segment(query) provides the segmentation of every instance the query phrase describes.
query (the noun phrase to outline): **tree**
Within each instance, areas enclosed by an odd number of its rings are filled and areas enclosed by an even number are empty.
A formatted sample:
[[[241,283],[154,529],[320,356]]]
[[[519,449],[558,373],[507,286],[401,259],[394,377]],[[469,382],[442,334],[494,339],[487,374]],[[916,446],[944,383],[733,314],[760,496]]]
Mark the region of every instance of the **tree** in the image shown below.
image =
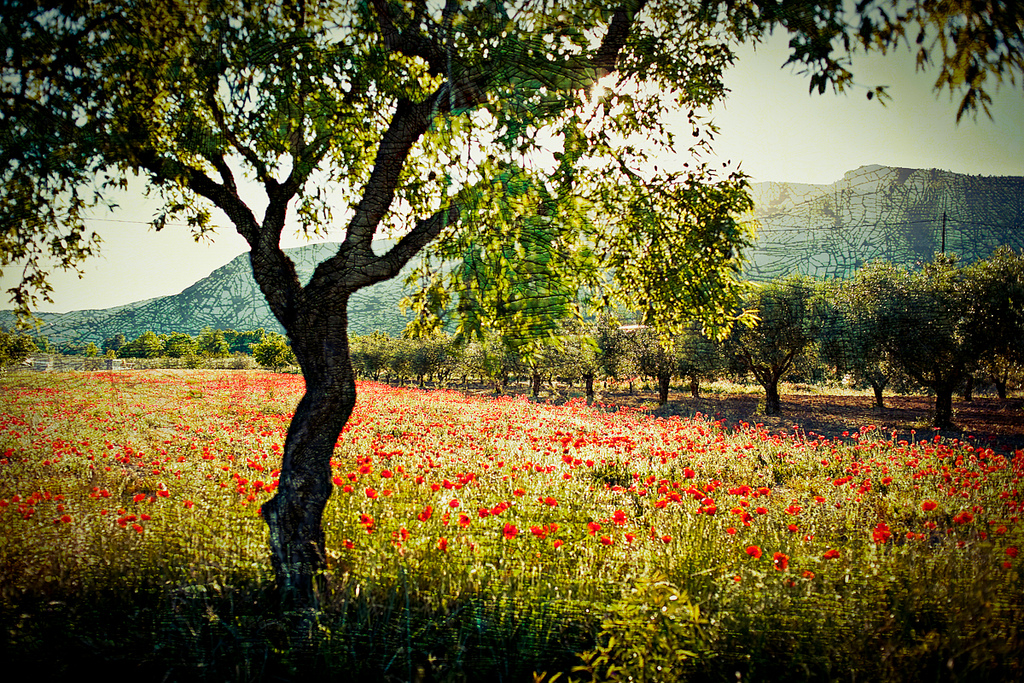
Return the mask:
[[[758,320],[753,326],[736,326],[726,343],[725,352],[736,366],[752,374],[765,391],[764,412],[770,415],[780,414],[781,406],[778,384],[804,351],[816,340],[824,318],[824,307],[820,289],[813,280],[804,276],[794,275],[789,277],[754,286],[744,301],[744,307],[756,312]]]
[[[211,207],[218,208],[249,245],[253,276],[287,334],[305,378],[306,390],[286,436],[279,485],[261,511],[268,525],[273,565],[284,599],[315,603],[315,575],[327,562],[320,516],[332,489],[329,457],[356,401],[347,334],[347,302],[354,291],[391,277],[435,239],[443,260],[456,253],[455,286],[461,333],[480,335],[493,319],[522,337],[551,334],[553,313],[575,313],[578,292],[608,285],[608,297],[650,310],[668,329],[697,313],[724,327],[737,299],[738,249],[747,237],[737,217],[749,207],[744,178],[697,162],[681,175],[648,170],[648,145],[672,146],[662,121],[668,110],[699,111],[723,97],[722,71],[732,60],[731,41],[757,37],[780,23],[796,33],[795,57],[810,67],[812,83],[847,83],[833,65],[859,35],[866,46],[891,47],[893,21],[868,23],[860,34],[845,21],[843,2],[799,4],[793,16],[776,12],[776,1],[710,2],[627,0],[610,7],[587,1],[547,4],[393,2],[255,3],[223,0],[208,6],[186,0],[63,3],[7,1],[0,38],[6,61],[0,85],[0,267],[16,263],[26,276],[10,293],[23,314],[48,293],[46,257],[69,269],[97,249],[97,236],[84,227],[84,211],[112,203],[110,192],[138,173],[167,201],[153,226],[183,217],[199,237],[211,232]],[[341,245],[304,286],[279,242],[291,210],[306,233],[320,233],[343,221]],[[709,145],[714,129],[691,112],[694,152]],[[402,236],[386,253],[377,254],[371,244],[379,229]],[[420,313],[442,305],[445,285],[436,277],[433,296],[419,301]],[[930,3],[920,3],[910,21],[941,18]],[[995,35],[1014,49],[1020,40],[1013,32]],[[994,66],[1018,72],[1012,53]],[[549,165],[538,160],[543,147],[555,157]],[[438,274],[427,262],[420,273],[428,280]],[[982,87],[971,77],[969,94]]]
[[[704,333],[699,324],[694,322],[685,331],[674,340],[676,363],[676,374],[680,377],[687,377],[690,381],[690,393],[693,398],[699,397],[701,379],[712,379],[716,378],[723,365],[723,361],[719,344]]]
[[[884,305],[875,284],[877,278],[885,276],[886,271],[870,265],[858,270],[851,281],[826,283],[826,313],[818,339],[821,358],[835,368],[836,373],[843,376],[850,375],[858,382],[865,382],[873,388],[876,408],[882,409],[884,405],[883,392],[899,369],[891,361],[881,338],[880,307]]]
[[[216,330],[206,327],[201,331],[199,335],[195,340],[196,351],[202,356],[210,358],[220,358],[227,357],[230,353],[230,348],[225,338],[224,332],[220,330]]]
[[[980,333],[978,367],[986,372],[993,380],[1000,398],[1005,399],[1007,380],[1024,365],[1024,266],[1024,253],[1016,253],[1008,247],[1001,247],[989,258],[972,264],[966,268],[966,278],[975,291],[969,302],[970,329]]]
[[[157,358],[164,355],[164,341],[155,333],[151,331],[146,331],[134,340],[124,345],[118,351],[118,356],[122,358]]]
[[[121,348],[127,344],[127,340],[124,334],[119,333],[113,337],[107,339],[102,343],[101,348],[103,354],[108,356],[111,354],[117,355]]]
[[[0,328],[0,370],[4,369],[8,366],[20,363],[24,360],[32,353],[36,352],[37,348],[35,344],[29,336],[25,334],[13,334]]]
[[[179,332],[173,332],[167,336],[164,342],[164,354],[169,357],[174,358],[181,358],[197,354],[197,348],[196,341],[190,335]]]
[[[263,367],[279,370],[287,366],[296,365],[297,361],[285,337],[279,334],[271,332],[265,334],[262,340],[251,346],[253,358]]]
[[[251,347],[264,339],[266,332],[262,327],[257,329],[245,331],[223,330],[224,339],[228,346],[228,354],[234,354],[238,353],[247,354],[251,354]]]
[[[966,270],[960,267],[956,257],[939,254],[917,272],[887,263],[873,264],[864,274],[865,285],[878,298],[877,333],[885,353],[917,383],[935,392],[934,427],[953,428],[952,395],[956,389],[976,367],[988,344],[985,339],[987,332],[976,324],[974,302],[980,291]]]
[[[353,337],[351,345],[351,361],[355,370],[359,372],[361,376],[371,378],[375,381],[379,380],[380,375],[387,367],[391,341],[386,333],[379,330],[370,335]]]

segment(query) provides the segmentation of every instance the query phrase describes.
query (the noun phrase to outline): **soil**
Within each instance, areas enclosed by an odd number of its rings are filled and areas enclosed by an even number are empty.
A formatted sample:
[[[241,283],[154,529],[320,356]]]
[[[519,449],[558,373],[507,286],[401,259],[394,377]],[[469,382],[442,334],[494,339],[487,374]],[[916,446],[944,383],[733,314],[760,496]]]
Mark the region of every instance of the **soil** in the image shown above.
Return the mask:
[[[825,394],[787,391],[782,387],[781,415],[772,416],[762,414],[763,393],[707,393],[696,399],[684,392],[671,391],[667,405],[657,407],[655,394],[651,392],[599,391],[598,401],[608,407],[627,406],[648,409],[657,416],[691,416],[697,413],[723,420],[728,427],[743,422],[763,425],[772,431],[797,429],[831,438],[858,431],[862,426],[875,425],[879,434],[897,434],[896,440],[932,438],[936,432],[946,439],[959,439],[978,447],[991,448],[1004,454],[1024,448],[1024,396],[1012,396],[1004,400],[993,396],[975,396],[972,401],[953,400],[955,430],[936,430],[930,427],[935,397],[901,395],[885,396],[883,410],[875,408],[874,396],[868,393]],[[520,395],[528,392],[527,387],[511,387],[507,393]],[[469,391],[480,396],[490,394],[486,388]]]

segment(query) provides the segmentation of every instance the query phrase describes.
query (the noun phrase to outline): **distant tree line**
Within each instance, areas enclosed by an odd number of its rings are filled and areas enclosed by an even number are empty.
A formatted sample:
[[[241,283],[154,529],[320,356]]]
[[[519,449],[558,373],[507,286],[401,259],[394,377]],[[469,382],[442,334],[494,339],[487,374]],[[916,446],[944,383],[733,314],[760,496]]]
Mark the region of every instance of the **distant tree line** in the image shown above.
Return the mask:
[[[691,395],[698,397],[701,383],[723,378],[756,381],[764,390],[764,412],[772,415],[781,411],[780,382],[789,381],[816,383],[841,381],[873,390],[877,407],[883,407],[884,390],[911,391],[924,389],[935,395],[935,425],[948,426],[952,419],[952,396],[958,390],[969,401],[979,380],[991,385],[1002,399],[1024,376],[1024,256],[1004,247],[988,259],[964,266],[954,256],[939,255],[916,270],[883,262],[866,265],[847,280],[820,280],[797,275],[749,286],[741,309],[756,311],[757,321],[751,326],[735,325],[726,339],[708,338],[696,321],[682,334],[666,340],[645,326],[630,324],[631,315],[562,324],[557,342],[522,345],[495,332],[466,344],[441,331],[421,338],[393,338],[382,332],[350,337],[352,362],[360,377],[387,382],[444,385],[485,382],[499,395],[513,383],[527,382],[534,397],[561,387],[578,387],[593,401],[596,381],[626,382],[631,392],[637,379],[655,383],[660,404],[667,402],[672,382],[681,379]],[[265,368],[282,369],[296,364],[286,337],[262,329],[243,331],[206,329],[194,337],[184,333],[157,334],[149,331],[130,341],[121,334],[96,344],[64,344],[54,350],[45,339],[0,331],[0,365],[16,364],[35,351],[142,359],[181,358],[185,367],[198,367],[209,359],[247,354]]]
[[[970,401],[977,381],[987,381],[1004,400],[1009,386],[1021,383],[1024,371],[1024,256],[1003,248],[988,259],[963,266],[955,256],[939,255],[916,270],[883,262],[865,265],[848,280],[822,280],[796,275],[750,286],[741,306],[757,313],[757,322],[750,326],[736,325],[725,339],[710,339],[696,322],[683,334],[670,339],[659,338],[651,329],[611,318],[563,326],[560,343],[523,348],[495,334],[462,346],[440,332],[424,339],[393,339],[380,332],[352,338],[352,362],[361,377],[399,382],[465,383],[469,377],[489,383],[498,394],[512,382],[528,381],[534,397],[556,382],[579,385],[592,401],[595,380],[632,382],[640,377],[656,383],[659,403],[667,402],[672,381],[682,379],[693,396],[698,396],[701,383],[721,378],[754,379],[764,390],[764,413],[778,414],[782,405],[778,386],[783,380],[813,383],[842,381],[873,390],[877,406],[882,408],[884,390],[927,390],[935,396],[935,426],[951,425],[953,393],[959,391]]]

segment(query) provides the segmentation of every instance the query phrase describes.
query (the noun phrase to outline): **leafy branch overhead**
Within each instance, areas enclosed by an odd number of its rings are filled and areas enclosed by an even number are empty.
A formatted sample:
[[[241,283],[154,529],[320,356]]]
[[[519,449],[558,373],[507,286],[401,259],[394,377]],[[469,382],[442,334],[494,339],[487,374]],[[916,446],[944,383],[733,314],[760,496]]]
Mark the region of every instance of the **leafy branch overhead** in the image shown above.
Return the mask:
[[[319,235],[344,229],[345,247],[324,265],[310,296],[326,296],[321,284],[358,269],[362,283],[387,277],[440,233],[457,242],[485,228],[479,224],[505,164],[551,195],[544,203],[547,236],[583,230],[592,243],[577,255],[564,251],[549,261],[572,290],[593,286],[594,258],[624,263],[635,227],[670,240],[649,210],[659,199],[686,192],[672,188],[721,183],[716,212],[742,213],[742,176],[733,172],[718,180],[700,165],[679,177],[644,174],[653,146],[683,152],[663,121],[674,110],[690,111],[695,154],[708,147],[715,129],[699,117],[725,95],[721,77],[739,40],[758,40],[777,26],[793,33],[791,61],[806,66],[812,90],[851,85],[848,55],[858,49],[893,49],[913,39],[923,64],[942,54],[938,87],[964,93],[962,113],[986,107],[992,77],[1014,80],[1020,69],[1020,8],[1013,4],[983,14],[934,2],[904,3],[897,12],[883,2],[863,2],[852,12],[840,2],[630,2],[611,7],[598,3],[495,3],[349,2],[285,5],[175,0],[169,2],[5,3],[0,42],[5,54],[0,95],[2,268],[22,268],[23,278],[9,293],[23,315],[50,292],[46,276],[51,267],[74,268],[97,250],[101,238],[86,226],[86,216],[112,202],[109,190],[125,187],[130,174],[141,172],[167,201],[154,226],[184,218],[197,236],[212,230],[215,206],[246,239],[270,278],[261,284],[281,317],[303,293],[278,245],[290,209],[296,220],[288,227]],[[677,273],[692,305],[707,304],[722,281],[711,262],[697,272]],[[742,245],[742,237],[715,217],[697,247],[715,255]],[[642,304],[665,288],[637,281],[638,268],[620,278],[618,293]],[[379,257],[368,246],[378,228],[407,236],[398,249]],[[262,217],[248,198],[262,193],[268,206]],[[718,262],[728,273],[735,263],[727,258]]]

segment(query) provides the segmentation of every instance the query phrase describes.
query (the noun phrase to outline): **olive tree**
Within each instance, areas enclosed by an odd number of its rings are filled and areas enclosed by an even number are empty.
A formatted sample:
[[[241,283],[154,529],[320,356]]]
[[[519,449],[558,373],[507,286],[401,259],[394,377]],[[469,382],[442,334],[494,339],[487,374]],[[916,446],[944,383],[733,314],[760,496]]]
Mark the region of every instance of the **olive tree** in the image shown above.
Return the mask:
[[[773,415],[781,413],[779,382],[793,367],[798,358],[810,348],[817,338],[825,318],[824,301],[820,284],[805,276],[793,275],[785,278],[755,285],[744,299],[743,307],[755,313],[757,320],[752,326],[737,325],[725,344],[724,352],[734,366],[752,374],[765,391],[765,414]]]

